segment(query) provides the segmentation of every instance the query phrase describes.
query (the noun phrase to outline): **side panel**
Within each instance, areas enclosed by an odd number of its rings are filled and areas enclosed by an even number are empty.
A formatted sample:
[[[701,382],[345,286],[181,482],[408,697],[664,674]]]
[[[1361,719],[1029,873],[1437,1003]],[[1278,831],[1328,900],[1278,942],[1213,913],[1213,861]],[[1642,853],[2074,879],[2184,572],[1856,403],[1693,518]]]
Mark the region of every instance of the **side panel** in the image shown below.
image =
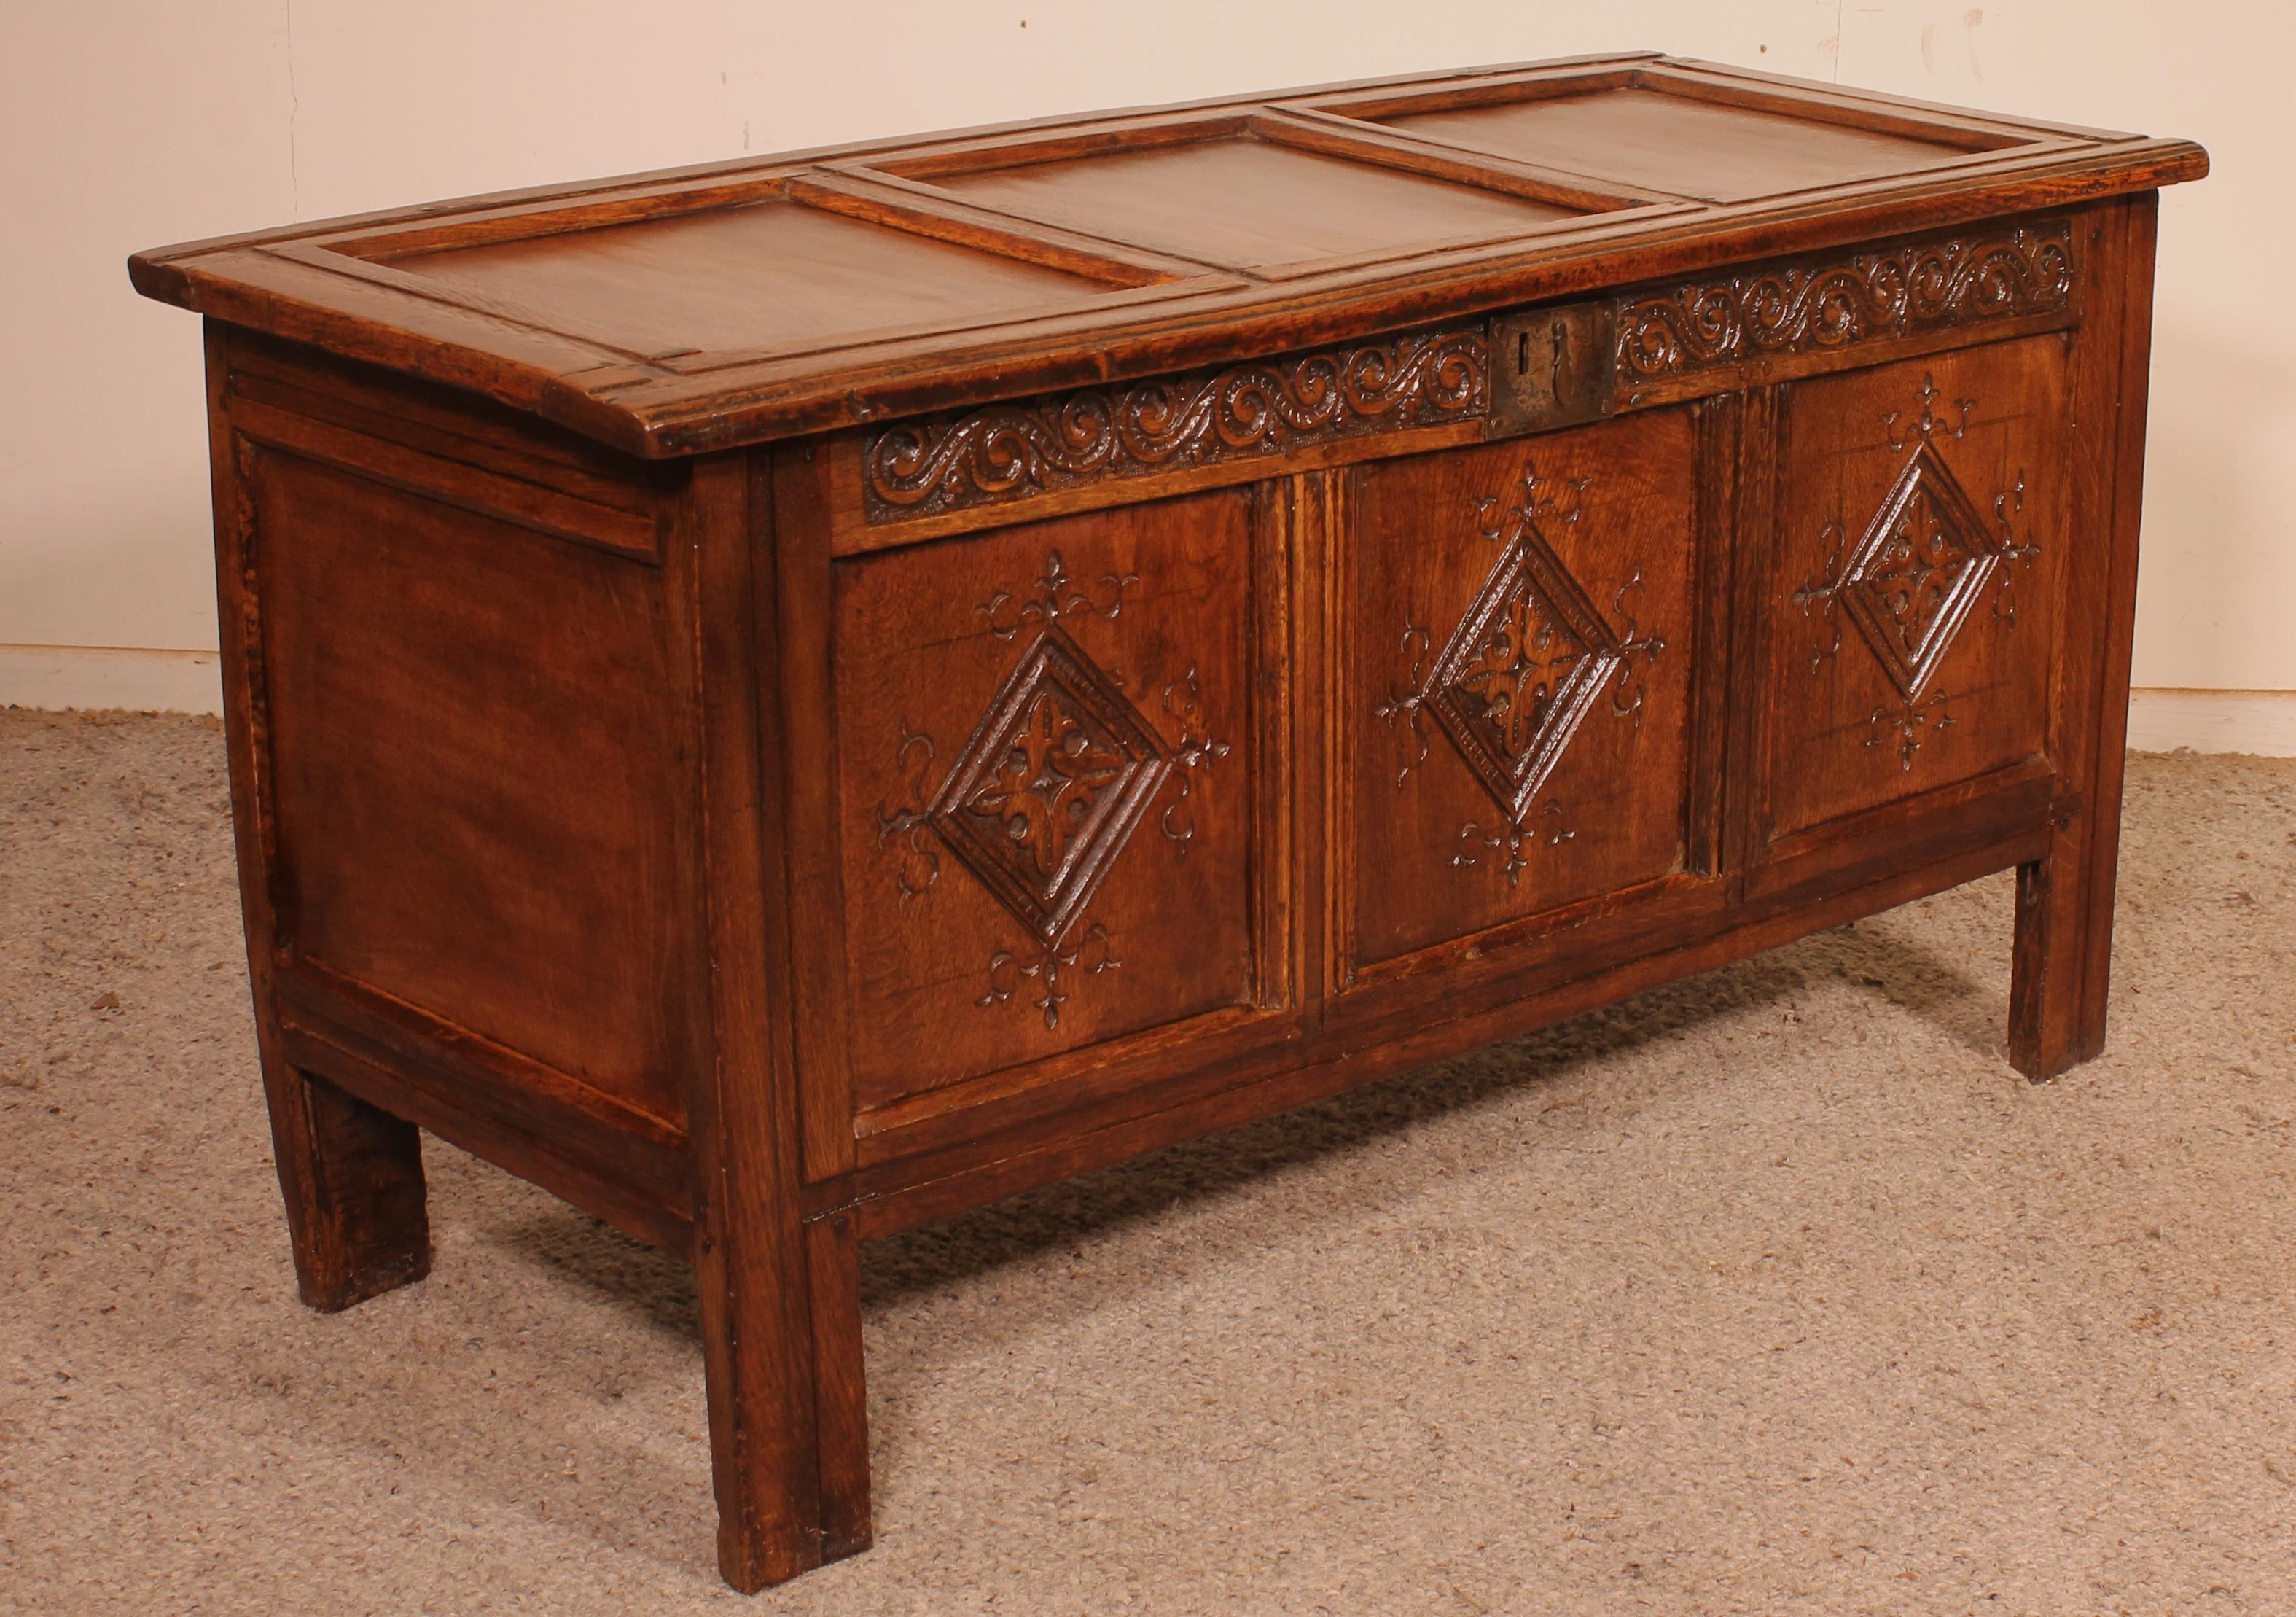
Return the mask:
[[[266,610],[264,647],[283,945],[298,958],[517,1052],[670,1128],[682,1127],[685,1101],[676,1070],[680,871],[668,792],[681,773],[676,726],[666,711],[668,645],[660,573],[631,561],[549,538],[282,450],[262,447],[246,457]]]
[[[290,1059],[653,1239],[677,1243],[688,1208],[682,1156],[704,987],[697,972],[696,691],[689,616],[664,565],[684,479],[635,467],[623,480],[599,457],[435,394],[411,400],[348,368],[261,343],[223,342],[217,423],[229,520],[226,623],[241,644],[227,698],[251,740],[244,812],[257,817],[270,996]]]

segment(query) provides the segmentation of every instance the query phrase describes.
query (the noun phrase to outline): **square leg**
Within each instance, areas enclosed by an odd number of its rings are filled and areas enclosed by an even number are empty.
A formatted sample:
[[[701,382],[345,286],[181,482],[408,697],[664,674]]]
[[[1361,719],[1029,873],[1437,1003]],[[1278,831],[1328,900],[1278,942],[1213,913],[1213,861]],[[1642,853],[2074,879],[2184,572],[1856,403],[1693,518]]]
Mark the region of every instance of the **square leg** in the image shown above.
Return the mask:
[[[265,1061],[265,1080],[274,1141],[301,1300],[315,1309],[335,1312],[426,1276],[432,1259],[418,1128],[275,1055]]]
[[[2043,1082],[2103,1053],[2105,1040],[2118,842],[2119,771],[2114,770],[2111,802],[2059,832],[2047,857],[2018,867],[2008,1051],[2012,1063],[2030,1079]]]
[[[747,1594],[868,1548],[872,1540],[865,1383],[859,1319],[857,1257],[849,1219],[836,1215],[798,1227],[752,1231],[753,1238],[703,1236],[698,1252],[721,1574],[732,1587]]]

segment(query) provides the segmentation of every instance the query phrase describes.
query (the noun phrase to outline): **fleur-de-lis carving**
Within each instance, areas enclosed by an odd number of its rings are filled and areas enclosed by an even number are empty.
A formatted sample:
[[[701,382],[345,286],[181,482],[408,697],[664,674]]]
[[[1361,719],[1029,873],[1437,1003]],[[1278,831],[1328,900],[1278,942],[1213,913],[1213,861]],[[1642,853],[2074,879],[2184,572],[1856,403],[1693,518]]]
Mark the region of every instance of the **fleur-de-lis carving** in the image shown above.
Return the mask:
[[[1503,852],[1501,868],[1510,889],[1516,886],[1529,862],[1523,850],[1527,844],[1536,840],[1551,848],[1576,839],[1576,831],[1569,828],[1563,807],[1557,800],[1548,799],[1537,822],[1527,817],[1504,821],[1488,830],[1474,820],[1464,824],[1459,834],[1460,848],[1453,854],[1454,866],[1472,866],[1481,862],[1476,849]],[[1543,825],[1540,822],[1550,819],[1555,823]]]
[[[1906,717],[1903,722],[1877,709],[1875,726],[1887,720],[1900,747],[1901,768],[1909,769],[1926,730],[1948,727],[1950,712],[1921,701],[1974,604],[2009,561],[2030,562],[2038,549],[2015,538],[2012,513],[2023,507],[2024,477],[1994,501],[1995,536],[1935,439],[1962,437],[1969,428],[1975,400],[1957,400],[1960,420],[1952,424],[1937,414],[1935,378],[1924,374],[1921,410],[1902,436],[1897,431],[1899,412],[1882,417],[1895,451],[1913,446],[1854,546],[1840,520],[1827,521],[1820,536],[1828,551],[1824,577],[1797,590],[1792,597],[1807,616],[1822,610],[1832,637],[1809,656],[1813,674],[1841,647],[1843,616],[1851,620],[1898,691]],[[2013,622],[2014,599],[1996,598],[1995,616]]]
[[[1841,644],[1841,620],[1835,610],[1835,597],[1847,581],[1841,570],[1841,552],[1848,538],[1844,525],[1837,520],[1826,522],[1819,538],[1827,546],[1827,558],[1822,580],[1799,587],[1791,598],[1808,618],[1815,608],[1822,608],[1831,632],[1830,641],[1810,654],[1810,670],[1814,675],[1822,664],[1838,653]]]
[[[1195,833],[1189,806],[1196,772],[1229,755],[1231,744],[1209,736],[1198,669],[1192,663],[1181,678],[1165,686],[1161,698],[1164,711],[1177,720],[1181,730],[1178,741],[1171,746],[1170,755],[1178,784],[1173,800],[1160,815],[1160,825],[1164,836],[1178,844],[1179,855],[1185,858]]]
[[[1901,709],[1876,708],[1868,720],[1870,733],[1864,744],[1869,748],[1896,744],[1898,752],[1901,773],[1909,773],[1924,743],[1924,732],[1952,727],[1956,722],[1949,710],[1949,700],[1945,691],[1938,690],[1918,703],[1908,702]]]
[[[1620,657],[1611,687],[1611,710],[1615,717],[1628,718],[1638,731],[1646,696],[1639,677],[1644,665],[1653,661],[1665,650],[1666,643],[1661,636],[1643,635],[1636,617],[1628,609],[1627,597],[1643,589],[1643,575],[1638,568],[1613,595],[1612,612],[1625,621],[1626,628],[1617,637],[1616,651]]]
[[[1071,997],[1063,985],[1074,972],[1094,976],[1121,966],[1124,963],[1112,953],[1112,939],[1106,926],[1095,922],[1064,945],[1041,945],[1026,956],[1000,948],[990,956],[987,990],[974,1003],[981,1008],[1010,1002],[1033,982],[1037,989],[1030,1001],[1042,1014],[1045,1029],[1053,1032],[1060,1027],[1061,1008]]]
[[[895,761],[905,770],[909,805],[897,811],[879,804],[880,844],[901,836],[906,845],[895,882],[904,901],[920,896],[939,879],[940,859],[929,841],[928,780],[936,749],[930,736],[910,730],[905,720]]]
[[[1559,627],[1544,601],[1527,591],[1516,595],[1456,677],[1454,688],[1480,702],[1509,755],[1529,751],[1554,701],[1556,692],[1578,665],[1587,647]]]
[[[1942,396],[1935,384],[1933,373],[1925,373],[1921,391],[1922,404],[1919,412],[1909,423],[1906,431],[1901,435],[1897,426],[1904,413],[1898,411],[1884,412],[1882,420],[1893,452],[1902,452],[1915,435],[1927,441],[1937,432],[1945,430],[1955,439],[1964,438],[1976,401],[1972,398],[1948,401],[1959,410],[1960,420],[1951,424],[1935,412],[1934,402]]]
[[[1434,718],[1501,811],[1497,822],[1470,821],[1462,827],[1451,862],[1456,867],[1494,863],[1513,887],[1529,864],[1526,850],[1541,841],[1553,848],[1574,838],[1554,799],[1538,806],[1543,784],[1593,704],[1607,692],[1611,713],[1639,728],[1646,697],[1640,675],[1665,649],[1663,638],[1644,633],[1628,602],[1644,587],[1638,570],[1614,591],[1611,612],[1626,624],[1623,634],[1612,628],[1549,542],[1546,528],[1566,529],[1583,519],[1587,478],[1551,482],[1526,460],[1511,498],[1490,497],[1476,502],[1479,533],[1504,547],[1440,653],[1431,656],[1431,631],[1406,621],[1399,645],[1411,661],[1408,686],[1374,704],[1373,714],[1392,726],[1407,724],[1414,748],[1396,774],[1399,791],[1431,753],[1425,721]]]
[[[1431,646],[1431,633],[1425,626],[1406,623],[1401,636],[1401,650],[1411,658],[1407,688],[1391,694],[1374,706],[1374,716],[1393,726],[1400,719],[1407,725],[1416,749],[1398,770],[1397,782],[1399,790],[1413,770],[1425,762],[1431,749],[1423,720],[1427,699],[1425,661]]]
[[[1563,529],[1579,523],[1584,513],[1584,494],[1594,480],[1585,477],[1559,480],[1540,476],[1534,459],[1526,458],[1513,500],[1496,495],[1481,497],[1473,502],[1480,535],[1493,543],[1506,541],[1526,526],[1548,525]]]
[[[1122,776],[1127,760],[1121,752],[1101,743],[1048,689],[1037,691],[1012,743],[992,772],[963,803],[969,813],[1001,822],[1008,836],[1029,853],[1041,874],[1049,877],[1058,870],[1072,837],[1089,813],[1098,794]]]
[[[1138,581],[1138,574],[1104,574],[1095,590],[1087,592],[1068,575],[1059,552],[1049,552],[1045,572],[1037,579],[1025,596],[1001,588],[974,609],[996,637],[1010,640],[1030,623],[1052,623],[1072,615],[1089,615],[1114,620],[1123,612],[1125,589]]]
[[[2039,545],[2020,532],[2015,525],[2024,510],[2027,486],[2025,471],[2021,467],[2012,487],[1996,497],[1993,510],[2002,535],[1996,552],[2004,562],[2015,562],[2029,570],[2040,553]],[[2015,577],[2006,566],[2000,569],[2000,587],[1996,595],[1993,609],[1996,618],[2013,628],[2019,614]]]
[[[1196,835],[1191,804],[1195,776],[1230,754],[1231,744],[1211,734],[1201,675],[1193,663],[1161,687],[1161,711],[1177,726],[1177,738],[1147,719],[1127,693],[1133,681],[1094,659],[1058,620],[1080,615],[1116,617],[1134,575],[1109,572],[1097,596],[1075,587],[1054,552],[1029,600],[1002,591],[979,611],[998,638],[1029,621],[1041,623],[937,788],[932,786],[935,743],[905,724],[893,761],[906,778],[906,807],[878,807],[880,843],[903,839],[904,853],[895,881],[905,899],[922,894],[939,877],[940,860],[928,833],[1029,931],[1021,944],[993,948],[978,1005],[988,1008],[1023,997],[1040,1013],[1046,1030],[1057,1030],[1075,981],[1120,968],[1111,932],[1086,912],[1113,862],[1150,814],[1185,859]]]

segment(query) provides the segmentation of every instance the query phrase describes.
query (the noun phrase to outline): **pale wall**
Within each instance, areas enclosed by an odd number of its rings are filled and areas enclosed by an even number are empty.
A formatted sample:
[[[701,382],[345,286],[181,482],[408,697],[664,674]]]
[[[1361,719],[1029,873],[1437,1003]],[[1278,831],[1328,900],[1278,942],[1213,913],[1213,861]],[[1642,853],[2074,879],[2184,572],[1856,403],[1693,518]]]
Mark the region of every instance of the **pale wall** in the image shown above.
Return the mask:
[[[1014,118],[1606,48],[1652,47],[2014,112],[2201,139],[2216,158],[2216,176],[2165,198],[2137,684],[2210,688],[2296,689],[2296,551],[2276,490],[2296,426],[2296,300],[2279,296],[2273,266],[2290,259],[2284,180],[2296,112],[2280,67],[2296,29],[2283,7],[2161,6],[2153,0],[1626,0],[1607,5],[1492,0],[1024,4],[885,0],[840,7],[726,0],[634,5],[624,0],[0,0],[0,187],[12,238],[0,264],[12,378],[0,404],[0,646],[214,647],[196,319],[134,297],[121,267],[132,249],[459,193]],[[2226,313],[2227,275],[2244,293]]]

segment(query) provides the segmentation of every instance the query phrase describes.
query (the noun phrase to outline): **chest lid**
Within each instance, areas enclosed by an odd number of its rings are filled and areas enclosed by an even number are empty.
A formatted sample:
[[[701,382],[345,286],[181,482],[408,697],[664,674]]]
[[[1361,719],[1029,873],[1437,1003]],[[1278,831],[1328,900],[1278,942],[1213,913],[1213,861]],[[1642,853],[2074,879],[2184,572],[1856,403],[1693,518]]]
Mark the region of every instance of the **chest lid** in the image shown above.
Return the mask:
[[[129,265],[139,291],[216,317],[491,396],[641,456],[678,456],[995,398],[1134,376],[1408,325],[1729,262],[2195,179],[2207,163],[2197,145],[1945,109],[1652,53],[1485,69],[876,143],[431,205],[137,253]]]

